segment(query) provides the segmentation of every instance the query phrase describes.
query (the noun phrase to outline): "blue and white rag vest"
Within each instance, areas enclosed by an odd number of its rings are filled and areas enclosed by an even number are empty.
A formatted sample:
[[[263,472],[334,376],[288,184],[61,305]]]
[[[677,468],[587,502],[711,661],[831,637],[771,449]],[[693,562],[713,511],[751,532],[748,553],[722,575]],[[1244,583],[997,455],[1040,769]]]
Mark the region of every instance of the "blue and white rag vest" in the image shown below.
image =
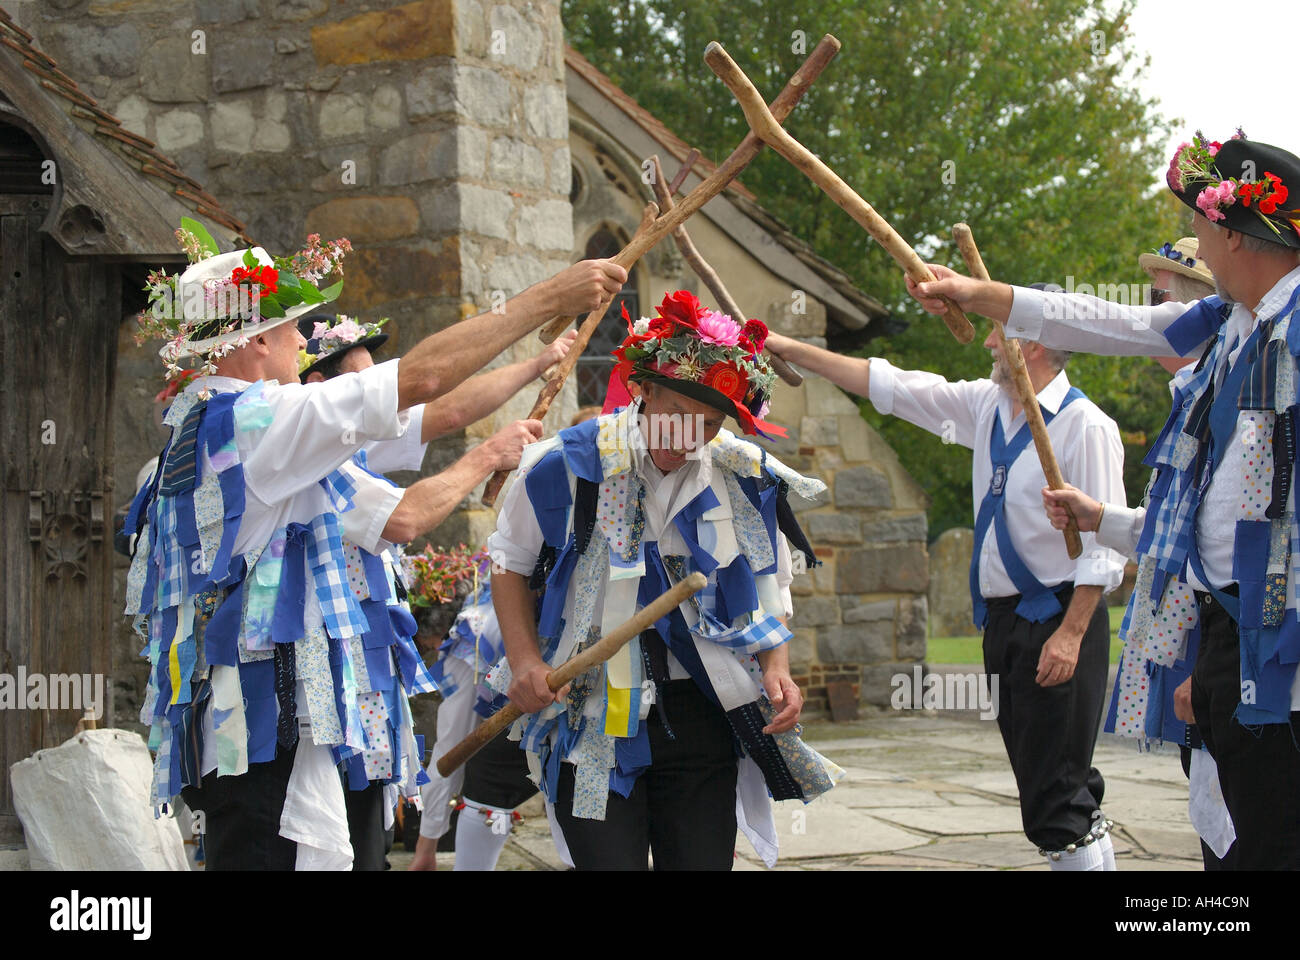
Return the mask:
[[[423,769],[423,737],[414,733],[413,718],[407,697],[440,689],[424,664],[414,640],[418,627],[406,598],[408,591],[404,572],[392,549],[372,554],[345,540],[343,547],[349,587],[367,620],[366,633],[348,641],[356,673],[358,706],[366,742],[366,749],[345,759],[348,787],[358,791],[373,783],[399,784],[401,795],[418,802],[419,787],[429,780]],[[368,469],[364,450],[354,455],[353,462],[362,470],[395,487],[388,479]]]
[[[243,775],[251,764],[274,760],[278,745],[288,748],[297,742],[297,681],[304,686],[314,742],[331,746],[339,763],[361,754],[367,746],[358,700],[357,667],[349,641],[366,636],[373,626],[348,585],[338,514],[351,507],[352,483],[338,470],[319,481],[333,507],[304,523],[290,523],[275,532],[270,541],[239,555],[233,552],[245,505],[245,484],[235,435],[269,426],[274,415],[260,381],[238,393],[219,393],[204,401],[195,393],[180,393],[163,419],[173,432],[152,480],[138,493],[127,518],[127,530],[141,530],[127,580],[126,614],[132,616],[152,668],[140,722],[150,725],[150,745],[156,752],[153,800],[160,807],[187,785],[200,784],[203,711],[211,712],[218,776]],[[308,589],[314,591],[324,623],[307,628],[304,619]]]
[[[776,580],[778,515],[789,513],[782,501],[788,488],[810,500],[826,488],[820,481],[800,476],[754,445],[723,430],[707,449],[716,479],[671,520],[688,547],[687,557],[661,556],[656,543],[643,540],[642,482],[633,470],[625,432],[636,427],[629,409],[561,431],[522,480],[551,559],[537,625],[543,658],[555,666],[626,620],[680,579],[696,569],[708,576],[708,587],[653,628],[703,692],[723,709],[747,758],[757,764],[773,798],[810,800],[831,788],[844,771],[803,743],[795,730],[773,736],[760,732],[776,713],[764,694],[756,654],[787,642],[791,635],[777,618],[783,609]],[[644,718],[652,701],[643,672],[639,637],[602,668],[574,683],[568,700],[518,720],[514,733],[530,756],[530,767],[545,795],[554,802],[562,760],[575,762],[574,816],[603,820],[610,789],[626,797],[651,759]],[[574,531],[574,493],[582,480],[597,499],[588,529]],[[493,690],[503,694],[510,684],[509,665],[503,658],[488,678]],[[596,593],[604,585],[602,610],[595,610]],[[726,490],[725,502],[715,492],[718,476]]]
[[[1148,740],[1157,736],[1166,723],[1151,707],[1162,702],[1171,676],[1157,677],[1156,668],[1188,667],[1194,656],[1188,645],[1199,620],[1186,569],[1200,566],[1195,544],[1196,515],[1204,485],[1232,442],[1251,442],[1260,496],[1242,497],[1242,508],[1235,520],[1233,575],[1239,586],[1239,599],[1214,591],[1239,624],[1242,694],[1235,716],[1243,724],[1281,723],[1289,720],[1292,684],[1300,654],[1300,569],[1300,531],[1297,527],[1292,485],[1297,449],[1296,357],[1300,355],[1300,328],[1297,324],[1299,289],[1277,316],[1259,322],[1216,391],[1214,377],[1227,351],[1226,322],[1231,308],[1214,296],[1198,302],[1164,332],[1174,351],[1183,354],[1210,338],[1214,340],[1189,379],[1175,388],[1173,411],[1144,462],[1156,471],[1138,551],[1140,558],[1136,584],[1120,630],[1125,646],[1108,726],[1121,734]]]

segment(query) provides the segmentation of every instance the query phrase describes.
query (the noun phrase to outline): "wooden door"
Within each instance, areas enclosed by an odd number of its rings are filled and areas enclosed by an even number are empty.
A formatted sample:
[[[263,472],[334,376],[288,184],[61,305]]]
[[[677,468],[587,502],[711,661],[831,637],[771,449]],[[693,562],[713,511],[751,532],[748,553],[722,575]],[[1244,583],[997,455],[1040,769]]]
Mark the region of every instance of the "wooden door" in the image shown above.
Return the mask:
[[[111,417],[117,332],[122,308],[120,268],[94,259],[72,258],[39,229],[53,197],[48,195],[0,194],[0,466],[3,470],[4,511],[0,526],[0,560],[3,564],[0,669],[15,686],[21,669],[29,680],[26,702],[0,712],[0,843],[20,831],[13,809],[8,767],[38,749],[58,745],[71,736],[81,713],[70,701],[88,702],[98,688],[105,717],[109,716],[111,596],[111,532],[104,519],[111,516]],[[32,707],[31,677],[46,678],[45,702]],[[62,682],[71,676],[90,677],[90,684]]]

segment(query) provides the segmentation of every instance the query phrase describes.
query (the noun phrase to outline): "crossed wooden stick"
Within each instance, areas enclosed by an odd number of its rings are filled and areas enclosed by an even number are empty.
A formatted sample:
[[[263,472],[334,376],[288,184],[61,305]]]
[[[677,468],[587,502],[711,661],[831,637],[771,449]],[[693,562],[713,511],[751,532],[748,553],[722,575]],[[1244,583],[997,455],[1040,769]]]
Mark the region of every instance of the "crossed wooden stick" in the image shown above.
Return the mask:
[[[1002,323],[991,319],[995,338],[1011,371],[1016,393],[1025,415],[1048,486],[1055,490],[1064,487],[1064,481],[1050,441],[1035,390],[1026,367],[1019,343],[1016,339],[1006,339]],[[964,223],[957,223],[952,228],[954,239],[972,277],[983,281],[991,278],[975,244],[970,227]],[[1080,534],[1075,520],[1071,514],[1063,532],[1069,557],[1074,559],[1080,556],[1082,549]]]
[[[751,131],[715,171],[679,202],[661,215],[656,205],[648,204],[642,222],[628,244],[612,260],[630,270],[637,260],[731,183],[763,148],[763,142]],[[828,34],[820,42],[771,105],[771,113],[784,119],[791,111],[840,48],[839,40]],[[543,417],[589,342],[595,329],[611,301],[611,297],[586,318],[565,359],[558,364],[530,414],[531,420]],[[493,506],[510,471],[498,471],[489,480],[481,501],[487,507]],[[538,334],[545,343],[553,342],[573,321],[572,317],[556,316]]]
[[[876,211],[826,165],[783,129],[778,118],[765,106],[759,92],[716,40],[708,45],[703,59],[730,89],[741,108],[752,132],[804,173],[871,234],[915,282],[928,282],[937,279],[917,253]],[[1001,324],[994,323],[995,336],[1012,371],[1016,390],[1032,434],[1045,477],[1052,489],[1059,489],[1064,483],[1046,431],[1040,408],[1017,341],[1006,339]],[[989,279],[967,224],[956,224],[953,234],[973,276]],[[946,324],[959,343],[970,343],[974,338],[974,327],[957,304],[944,296]],[[1064,532],[1068,555],[1075,559],[1083,552],[1078,528],[1072,517]]]
[[[937,279],[912,247],[856,192],[810,151],[786,132],[774,112],[768,110],[756,88],[717,41],[713,41],[707,47],[704,56],[705,62],[730,90],[740,106],[753,133],[807,176],[871,234],[915,282],[929,282]],[[975,330],[956,303],[944,297],[947,308],[944,319],[955,338],[963,344],[973,341]]]

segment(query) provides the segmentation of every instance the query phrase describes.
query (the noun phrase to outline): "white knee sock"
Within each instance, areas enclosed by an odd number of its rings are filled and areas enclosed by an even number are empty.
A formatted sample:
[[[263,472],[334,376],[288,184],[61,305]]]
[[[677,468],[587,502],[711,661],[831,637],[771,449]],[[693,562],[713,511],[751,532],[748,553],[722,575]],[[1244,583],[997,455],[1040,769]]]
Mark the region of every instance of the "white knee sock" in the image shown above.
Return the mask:
[[[1107,833],[1095,844],[1101,851],[1103,859],[1103,869],[1106,871],[1117,871],[1114,851],[1110,835]]]
[[[1058,851],[1049,855],[1047,859],[1052,871],[1100,871],[1104,869],[1104,859],[1100,841],[1085,845],[1079,846],[1072,852]]]
[[[511,811],[499,810],[465,799],[465,806],[461,809],[458,820],[453,871],[494,871],[513,825]]]

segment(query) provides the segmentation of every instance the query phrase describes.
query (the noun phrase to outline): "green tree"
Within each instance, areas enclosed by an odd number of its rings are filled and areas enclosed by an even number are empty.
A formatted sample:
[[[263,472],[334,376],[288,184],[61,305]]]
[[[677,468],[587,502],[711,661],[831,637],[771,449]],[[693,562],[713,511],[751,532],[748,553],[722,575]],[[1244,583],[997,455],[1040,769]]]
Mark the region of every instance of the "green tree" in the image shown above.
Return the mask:
[[[949,232],[954,222],[970,222],[992,274],[1010,282],[1141,283],[1136,256],[1187,229],[1176,208],[1153,187],[1168,129],[1140,88],[1148,61],[1136,49],[1125,25],[1134,0],[1113,5],[1096,0],[731,0],[725,4],[703,0],[562,0],[569,42],[640,102],[715,163],[727,155],[748,130],[738,106],[701,59],[707,42],[718,39],[770,101],[824,33],[838,36],[844,47],[786,123],[787,129],[867,199],[923,256],[960,266]],[[766,150],[741,177],[766,208],[909,324],[903,332],[873,341],[867,351],[905,367],[935,370],[954,380],[988,376],[989,356],[978,344],[962,347],[907,297],[901,271],[852,220],[798,171]],[[1071,378],[1117,420],[1126,436],[1126,482],[1131,502],[1141,495],[1146,473],[1139,461],[1168,413],[1167,375],[1148,360],[1077,357],[1071,364]],[[865,403],[864,414],[886,437],[931,497],[930,533],[971,522],[970,454],[898,420],[880,417]]]

